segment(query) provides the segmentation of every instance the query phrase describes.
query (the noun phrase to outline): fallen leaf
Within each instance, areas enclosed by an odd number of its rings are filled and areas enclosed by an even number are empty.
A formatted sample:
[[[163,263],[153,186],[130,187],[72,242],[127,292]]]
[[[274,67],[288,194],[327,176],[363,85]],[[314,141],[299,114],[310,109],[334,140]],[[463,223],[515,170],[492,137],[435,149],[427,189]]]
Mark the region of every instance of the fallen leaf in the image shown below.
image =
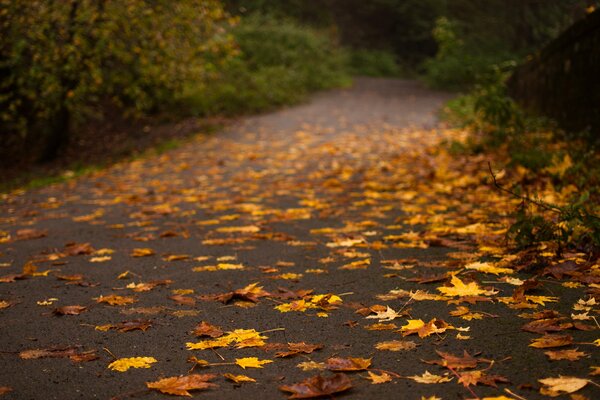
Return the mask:
[[[223,376],[237,384],[243,383],[246,382],[256,382],[256,380],[252,378],[245,375],[236,375],[229,373],[225,373]]]
[[[328,396],[348,390],[353,387],[351,381],[347,375],[340,373],[327,377],[323,377],[319,375],[309,378],[299,383],[281,386],[278,388],[282,391],[291,393],[288,399],[301,399]]]
[[[248,357],[244,358],[238,359],[236,357],[235,363],[244,369],[249,368],[263,368],[263,366],[262,365],[274,362],[271,360],[260,360],[256,357]]]
[[[150,389],[154,389],[166,394],[181,396],[192,396],[188,391],[206,389],[219,386],[209,381],[217,377],[213,374],[192,374],[187,376],[171,377],[152,382],[146,382],[146,386]]]
[[[215,338],[222,336],[224,333],[220,328],[209,323],[204,321],[200,321],[194,329],[193,334],[199,337],[205,336]]]
[[[95,300],[99,303],[106,303],[113,306],[118,305],[118,306],[122,305],[131,304],[135,302],[136,300],[134,297],[128,296],[111,295],[107,296],[101,296]]]
[[[421,320],[408,320],[408,324],[401,327],[400,331],[401,331],[403,336],[407,336],[413,334],[418,334],[420,338],[423,338],[431,335],[435,333],[442,333],[451,328],[453,328],[444,321],[434,318],[426,324]]]
[[[565,376],[560,376],[557,378],[547,378],[537,380],[545,386],[540,389],[540,393],[546,395],[554,397],[559,395],[563,393],[573,393],[581,389],[587,385],[588,380],[575,377]]]
[[[141,257],[150,256],[155,254],[154,250],[150,248],[134,248],[130,254],[133,257]]]
[[[578,349],[566,349],[568,350],[547,351],[544,353],[548,356],[550,360],[562,360],[577,361],[582,357],[590,355],[583,352],[578,351]]]
[[[24,229],[17,230],[16,235],[16,239],[19,240],[26,240],[42,238],[47,236],[47,230],[43,230],[28,228]]]
[[[109,364],[107,368],[120,372],[124,372],[131,368],[150,368],[152,364],[157,362],[156,358],[150,357],[132,357],[130,358],[121,358],[116,360]]]
[[[412,350],[417,347],[416,343],[409,341],[405,341],[394,340],[388,341],[378,343],[374,346],[379,350],[395,351]]]
[[[53,310],[53,314],[61,316],[64,315],[78,315],[87,310],[87,308],[83,306],[77,305],[74,305],[70,306],[65,306],[57,308]]]
[[[298,343],[288,343],[288,350],[286,351],[276,353],[276,357],[288,357],[302,353],[309,354],[316,350],[323,348],[323,345],[317,344],[308,344],[304,342]]]
[[[318,370],[324,370],[326,367],[325,363],[316,362],[312,361],[306,361],[308,362],[304,362],[297,364],[297,367],[303,370],[303,371]]]
[[[486,290],[481,288],[474,282],[470,282],[466,284],[455,275],[453,275],[450,282],[452,286],[448,287],[439,287],[436,289],[446,296],[467,296],[492,295],[498,292],[491,290]]]
[[[432,374],[427,371],[425,371],[425,373],[419,376],[420,375],[418,375],[411,376],[407,377],[419,383],[430,384],[435,384],[447,382],[449,382],[453,379],[446,376],[441,376]]]
[[[532,343],[528,346],[536,348],[545,348],[560,347],[569,345],[573,343],[573,337],[569,335],[544,335],[543,337],[532,339]]]
[[[377,374],[371,371],[367,371],[369,376],[366,378],[370,380],[372,384],[380,384],[392,381],[392,377],[388,374],[384,372],[380,373],[382,374]]]
[[[388,322],[400,317],[403,315],[401,312],[397,312],[388,306],[387,306],[386,310],[377,312],[376,311],[376,315],[370,315],[365,318],[370,319],[379,319],[381,323],[382,322]]]
[[[464,352],[463,357],[455,356],[449,353],[442,352],[436,350],[436,353],[442,357],[440,360],[424,361],[429,364],[436,364],[441,366],[450,368],[455,369],[465,369],[476,368],[478,360],[467,353],[466,349]]]
[[[357,371],[366,370],[371,364],[371,358],[367,359],[363,358],[355,358],[351,357],[347,358],[333,357],[326,360],[325,364],[327,369],[331,371],[341,372],[352,371]]]

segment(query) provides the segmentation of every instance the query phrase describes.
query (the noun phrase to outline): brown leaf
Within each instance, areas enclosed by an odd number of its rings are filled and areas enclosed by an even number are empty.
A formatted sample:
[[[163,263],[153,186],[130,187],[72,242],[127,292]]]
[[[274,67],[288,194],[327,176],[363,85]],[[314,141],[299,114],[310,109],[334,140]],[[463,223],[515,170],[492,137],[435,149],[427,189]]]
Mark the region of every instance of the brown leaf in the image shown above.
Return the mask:
[[[68,243],[65,247],[64,251],[66,255],[72,256],[79,255],[87,255],[93,253],[95,249],[92,247],[90,243]]]
[[[28,278],[26,274],[11,274],[9,275],[5,275],[0,277],[0,283],[9,283],[17,281],[15,280],[20,280]]]
[[[567,349],[565,350],[547,351],[544,353],[548,356],[550,360],[563,360],[576,361],[583,357],[588,355],[587,353],[581,352],[576,349]]]
[[[319,344],[308,344],[304,342],[298,343],[288,343],[288,351],[285,351],[276,353],[276,357],[288,357],[296,355],[302,353],[309,354],[316,350],[323,348],[323,345]]]
[[[193,334],[199,337],[205,336],[215,338],[222,336],[224,333],[220,328],[214,325],[208,323],[202,320],[195,328]]]
[[[40,238],[48,236],[47,235],[47,230],[43,230],[27,228],[28,229],[21,229],[16,232],[16,239],[19,240],[27,240]]]
[[[572,328],[573,324],[569,322],[560,323],[566,319],[564,318],[558,318],[538,319],[530,322],[522,326],[522,330],[529,332],[542,334],[548,332],[556,332]]]
[[[133,320],[131,321],[125,321],[120,323],[103,325],[95,328],[98,330],[105,331],[112,329],[117,330],[122,333],[137,330],[145,331],[152,326],[152,320]]]
[[[10,392],[14,390],[10,387],[6,386],[0,386],[0,395],[2,395]]]
[[[375,346],[378,350],[397,351],[412,350],[417,347],[416,343],[411,341],[407,341],[392,340],[392,341],[379,342]]]
[[[291,393],[288,399],[299,399],[312,398],[324,396],[330,396],[335,393],[340,393],[353,387],[350,379],[346,374],[340,373],[327,377],[323,377],[319,375],[309,378],[299,383],[288,385],[284,385],[279,387],[280,390]]]
[[[78,347],[70,346],[72,347],[56,347],[44,349],[36,349],[21,351],[18,356],[22,359],[56,358],[70,358],[73,362],[90,361],[98,358],[93,350],[83,352],[79,352]]]
[[[65,306],[57,308],[53,310],[53,314],[61,316],[64,315],[78,315],[82,313],[83,312],[87,311],[87,307],[82,306],[78,305],[74,305],[70,306]]]
[[[371,358],[367,359],[361,358],[355,358],[351,357],[347,358],[333,357],[326,360],[326,369],[333,371],[357,371],[366,370],[371,364]]]
[[[181,396],[192,396],[188,391],[195,390],[201,390],[214,387],[218,387],[218,385],[210,382],[209,381],[217,377],[213,374],[192,374],[187,376],[171,377],[152,382],[146,382],[146,386],[150,389],[154,389],[166,394]]]
[[[502,383],[509,383],[510,381],[506,378],[502,376],[498,375],[487,375],[482,371],[469,371],[467,372],[463,372],[460,374],[460,378],[458,382],[463,384],[466,388],[471,385],[476,385],[480,384],[493,387],[497,387],[497,382]]]
[[[128,296],[111,295],[107,296],[101,296],[95,300],[99,303],[106,303],[113,306],[118,305],[124,305],[133,303],[137,300],[134,297]]]
[[[573,343],[573,337],[569,335],[545,335],[539,338],[533,339],[531,344],[528,346],[536,348],[545,348],[560,347],[569,345]]]
[[[193,306],[195,305],[196,301],[194,298],[182,295],[174,295],[167,297],[170,299],[174,301],[178,304],[180,305]]]
[[[449,353],[438,351],[435,352],[442,357],[440,360],[424,361],[429,364],[436,364],[445,367],[456,369],[466,369],[475,368],[477,365],[477,359],[468,354],[468,353],[465,349],[463,357],[455,356]]]

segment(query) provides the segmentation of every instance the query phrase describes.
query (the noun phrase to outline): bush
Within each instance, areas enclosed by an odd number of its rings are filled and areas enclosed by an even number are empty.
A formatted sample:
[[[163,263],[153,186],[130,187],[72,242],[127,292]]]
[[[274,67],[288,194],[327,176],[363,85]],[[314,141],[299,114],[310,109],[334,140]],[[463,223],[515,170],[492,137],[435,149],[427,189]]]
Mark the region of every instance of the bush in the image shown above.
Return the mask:
[[[217,0],[180,0],[176,2],[165,0],[146,1],[142,0],[115,1],[75,0],[56,1],[34,0],[27,1],[1,0],[0,31],[2,35],[0,50],[0,121],[3,134],[35,135],[36,143],[46,138],[45,159],[53,158],[60,146],[67,143],[72,122],[86,118],[108,103],[130,112],[146,112],[154,110],[171,101],[189,79],[201,79],[209,67],[208,56],[217,58],[228,51],[228,41],[223,35],[228,18]]]
[[[259,15],[245,17],[231,32],[238,46],[239,54],[231,59],[220,69],[214,71],[212,79],[208,82],[188,87],[182,100],[194,115],[222,114],[227,115],[260,111],[280,105],[295,103],[304,99],[309,92],[349,84],[349,78],[346,72],[344,56],[329,37],[314,30],[300,26],[290,21],[283,21]]]
[[[384,77],[396,77],[402,74],[402,70],[396,61],[396,58],[393,53],[381,50],[355,49],[353,50],[349,50],[349,64],[350,72],[354,75],[361,76]]]

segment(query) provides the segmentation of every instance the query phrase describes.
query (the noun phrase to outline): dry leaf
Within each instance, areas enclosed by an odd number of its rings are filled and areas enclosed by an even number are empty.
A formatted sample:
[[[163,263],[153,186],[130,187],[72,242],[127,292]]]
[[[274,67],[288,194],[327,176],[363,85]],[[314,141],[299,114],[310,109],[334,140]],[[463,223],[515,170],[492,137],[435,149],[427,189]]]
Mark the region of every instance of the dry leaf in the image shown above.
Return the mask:
[[[246,382],[256,382],[256,380],[252,378],[245,375],[236,375],[229,373],[225,373],[223,376],[228,379],[238,384]]]
[[[150,248],[134,248],[130,254],[133,257],[141,257],[150,256],[155,254],[154,250]]]
[[[545,335],[539,338],[533,339],[531,344],[528,346],[536,348],[545,348],[560,347],[569,345],[573,343],[573,337],[569,335]]]
[[[319,375],[309,378],[299,383],[288,385],[284,385],[279,387],[280,390],[291,393],[288,399],[301,399],[328,396],[345,391],[353,387],[351,381],[346,374],[339,373],[328,377],[323,377]]]
[[[57,308],[53,310],[53,314],[61,316],[64,315],[78,315],[87,310],[87,308],[83,306],[78,305],[75,305],[71,306],[65,306]]]
[[[578,351],[578,349],[568,349],[566,350],[550,351],[546,351],[544,354],[548,356],[550,360],[562,360],[577,361],[582,357],[590,355],[583,352]]]
[[[491,290],[486,290],[479,287],[476,282],[471,282],[466,284],[455,275],[453,275],[450,282],[452,286],[448,287],[438,287],[437,290],[441,292],[446,296],[473,296],[486,295],[486,296],[494,294],[498,292]]]
[[[540,389],[540,393],[546,395],[554,397],[559,395],[563,393],[573,393],[581,389],[587,385],[588,380],[575,377],[565,376],[560,376],[557,378],[547,378],[537,380],[545,386]]]
[[[427,371],[425,371],[425,373],[420,376],[416,375],[407,377],[417,382],[427,384],[435,384],[447,382],[449,382],[453,379],[446,376],[441,376],[432,374]]]
[[[206,389],[219,386],[209,381],[217,377],[213,374],[192,374],[187,376],[171,377],[152,382],[146,382],[146,386],[150,389],[154,389],[166,394],[181,396],[191,396],[189,391]]]
[[[95,300],[99,303],[106,303],[113,306],[118,305],[118,306],[122,305],[131,304],[135,302],[136,300],[134,297],[128,296],[111,295],[107,296],[101,296]]]
[[[114,361],[108,365],[109,369],[121,372],[124,372],[131,368],[150,368],[152,364],[157,362],[156,358],[150,357],[132,357],[130,358],[121,358]]]
[[[392,377],[388,374],[384,372],[380,373],[382,374],[377,374],[371,371],[367,371],[368,375],[367,379],[371,380],[372,385],[373,384],[380,384],[392,381]]]
[[[417,346],[415,342],[409,341],[405,341],[394,340],[388,341],[378,343],[374,346],[379,350],[398,351],[409,350],[414,350]]]
[[[248,357],[244,358],[238,359],[236,357],[235,363],[244,369],[249,368],[263,368],[264,363],[265,364],[271,363],[274,361],[270,360],[260,360],[256,357]]]
[[[366,370],[371,364],[371,358],[367,359],[361,358],[355,358],[351,357],[347,358],[333,357],[326,360],[325,364],[327,369],[333,371],[357,371]]]

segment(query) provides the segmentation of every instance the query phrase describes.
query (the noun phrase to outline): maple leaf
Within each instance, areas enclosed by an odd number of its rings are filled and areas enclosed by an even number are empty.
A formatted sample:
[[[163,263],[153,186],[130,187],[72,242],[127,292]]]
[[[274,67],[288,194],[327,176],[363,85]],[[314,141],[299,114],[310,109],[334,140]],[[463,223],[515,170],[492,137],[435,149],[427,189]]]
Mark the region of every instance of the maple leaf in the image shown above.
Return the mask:
[[[225,373],[223,376],[228,379],[238,384],[246,382],[256,382],[256,380],[252,378],[245,375],[236,375],[229,373]]]
[[[569,345],[573,343],[573,337],[569,335],[545,335],[539,338],[533,339],[531,344],[528,346],[536,348],[545,348],[560,347]]]
[[[497,375],[487,375],[482,371],[469,371],[461,373],[460,377],[458,382],[463,384],[466,387],[473,385],[483,384],[484,385],[493,387],[497,387],[496,382],[508,383],[510,381],[503,376]]]
[[[113,329],[117,330],[122,333],[136,330],[140,330],[145,331],[152,326],[152,321],[148,320],[134,320],[132,321],[125,321],[120,323],[114,324],[109,324],[97,326],[96,325],[95,329],[101,331],[107,331]]]
[[[87,308],[83,306],[75,305],[71,306],[65,306],[57,308],[53,310],[53,314],[61,316],[64,315],[78,315],[87,310]]]
[[[121,358],[114,361],[108,365],[109,369],[121,372],[124,372],[131,368],[150,368],[152,364],[157,362],[156,358],[150,357],[132,357],[130,358]]]
[[[563,360],[576,361],[585,356],[590,355],[583,352],[578,351],[578,349],[566,349],[568,350],[547,351],[544,353],[548,356],[550,360]]]
[[[212,338],[216,338],[221,336],[225,333],[218,326],[212,325],[205,321],[201,321],[194,329],[193,334],[200,337],[207,336]]]
[[[352,383],[349,377],[345,374],[340,373],[327,377],[323,377],[319,375],[309,378],[299,383],[288,385],[283,385],[278,388],[282,391],[292,393],[288,398],[291,399],[301,399],[328,396],[348,390],[352,387]]]
[[[324,345],[316,344],[308,344],[304,342],[298,343],[288,343],[288,351],[278,352],[276,353],[276,357],[288,357],[302,353],[309,354],[316,350],[322,349]]]
[[[213,374],[192,374],[187,376],[171,377],[152,382],[146,382],[146,386],[150,389],[154,389],[166,394],[181,396],[192,396],[188,391],[206,389],[214,387],[218,387],[218,385],[210,382],[209,381],[217,377]]]
[[[370,319],[378,319],[381,321],[379,322],[384,322],[391,321],[404,315],[401,311],[399,312],[394,311],[393,309],[388,306],[387,307],[385,311],[378,311],[377,310],[376,315],[370,315],[365,318]]]
[[[401,331],[403,336],[406,336],[417,333],[421,339],[435,333],[442,333],[449,329],[453,328],[444,321],[434,318],[427,323],[425,323],[421,320],[408,320],[408,324],[401,327],[400,331]]]
[[[244,357],[246,358],[237,359],[236,357],[235,363],[244,369],[249,368],[263,368],[263,366],[262,365],[274,362],[271,360],[260,360],[256,357]]]
[[[470,282],[466,284],[455,275],[453,275],[451,279],[451,287],[439,287],[436,289],[446,296],[467,296],[492,295],[498,292],[494,290],[486,290],[481,288],[474,282]]]
[[[374,324],[365,326],[365,329],[377,331],[378,330],[391,330],[399,328],[393,323],[385,324],[387,323],[376,323]]]
[[[553,396],[557,396],[563,393],[573,393],[581,389],[586,386],[589,381],[588,380],[575,377],[565,376],[560,376],[557,378],[551,378],[539,379],[538,381],[545,386],[540,389],[540,393],[546,395]]]
[[[535,320],[523,325],[521,329],[528,332],[536,333],[540,333],[553,332],[560,331],[572,328],[573,324],[569,322],[564,323],[560,323],[561,320],[565,320],[565,318],[550,318],[546,319],[539,319]]]
[[[325,364],[327,369],[333,371],[357,371],[366,370],[371,364],[371,358],[367,359],[363,358],[355,358],[351,357],[347,358],[333,357],[326,360]]]
[[[424,361],[429,364],[436,364],[445,367],[456,369],[465,369],[476,368],[478,360],[467,353],[466,349],[464,352],[463,357],[455,356],[449,353],[442,352],[436,350],[436,353],[442,357],[440,360]]]
[[[129,296],[125,296],[113,295],[105,296],[101,295],[100,297],[95,300],[99,303],[106,303],[113,306],[118,305],[124,305],[133,303],[137,300],[133,297]]]
[[[466,264],[464,268],[474,270],[481,272],[497,275],[502,274],[510,274],[514,273],[514,269],[498,267],[494,263],[488,262],[473,262],[473,263]]]
[[[419,383],[430,384],[435,384],[447,382],[449,382],[453,379],[446,376],[441,376],[432,374],[427,371],[425,371],[425,373],[421,375],[416,375],[407,377]]]
[[[387,373],[383,372],[381,374],[377,374],[371,371],[367,371],[369,376],[366,378],[370,380],[372,384],[379,384],[386,383],[392,381],[392,377]]]
[[[186,346],[188,350],[200,350],[224,347],[228,346],[232,341],[229,337],[222,337],[212,340],[206,340],[201,342],[195,343],[187,342]]]
[[[388,341],[378,343],[374,346],[379,350],[398,351],[409,350],[414,350],[417,346],[415,342],[409,341],[405,341],[394,340]]]
[[[193,306],[196,304],[196,300],[194,298],[185,296],[183,295],[176,294],[174,295],[168,297],[168,298],[176,302],[177,304],[182,305],[189,306]]]

